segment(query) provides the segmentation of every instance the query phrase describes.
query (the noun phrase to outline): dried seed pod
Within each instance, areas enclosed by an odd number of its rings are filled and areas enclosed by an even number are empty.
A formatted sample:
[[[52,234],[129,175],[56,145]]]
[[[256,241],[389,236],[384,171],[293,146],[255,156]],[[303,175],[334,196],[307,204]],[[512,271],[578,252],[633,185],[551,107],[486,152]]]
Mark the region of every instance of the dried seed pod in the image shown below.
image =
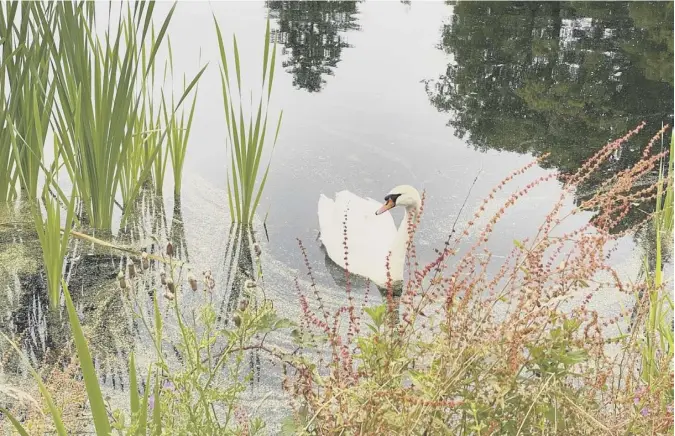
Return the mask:
[[[250,289],[256,287],[257,285],[255,281],[250,279],[247,279],[245,282],[245,287]]]
[[[166,253],[169,257],[173,257],[174,253],[174,248],[172,243],[170,242],[168,242],[166,249]]]
[[[162,271],[160,273],[160,280],[162,285],[165,285],[166,283],[166,273],[162,268]]]
[[[188,282],[190,286],[193,291],[196,291],[198,286],[197,285],[197,281],[193,274],[190,271],[188,274]]]
[[[241,323],[241,319],[239,315],[238,314],[234,314],[233,319],[234,323],[236,327],[240,327]]]
[[[175,297],[174,293],[168,291],[164,293],[164,297],[169,300],[173,300]]]
[[[117,277],[119,282],[120,288],[125,289],[127,286],[126,280],[123,272],[121,271],[120,270]]]
[[[149,267],[149,262],[148,253],[144,251],[141,256],[141,260],[142,268],[143,270],[147,270]]]
[[[257,256],[260,256],[262,252],[261,249],[260,245],[256,242],[255,244],[254,242],[254,251]]]
[[[245,298],[241,300],[239,304],[239,310],[242,312],[244,312],[247,308],[249,304],[249,300]]]
[[[129,276],[130,278],[134,278],[136,276],[136,272],[135,265],[131,259],[129,259],[127,263],[127,265]]]
[[[213,278],[210,270],[208,270],[203,272],[205,288],[205,290],[207,290],[211,293],[215,287],[215,281]]]
[[[173,281],[171,278],[167,278],[166,281],[166,285],[168,290],[172,293],[175,291],[175,286]]]

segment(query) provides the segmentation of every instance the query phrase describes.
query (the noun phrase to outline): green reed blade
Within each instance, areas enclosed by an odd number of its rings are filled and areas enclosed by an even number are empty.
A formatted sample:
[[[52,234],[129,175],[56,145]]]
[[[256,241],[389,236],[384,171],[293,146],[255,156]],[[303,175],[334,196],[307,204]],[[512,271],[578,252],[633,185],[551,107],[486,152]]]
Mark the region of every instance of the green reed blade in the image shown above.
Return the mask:
[[[130,409],[132,416],[138,415],[140,406],[139,402],[138,387],[137,382],[136,367],[134,354],[133,350],[130,354],[129,365],[129,381],[130,403]]]
[[[262,87],[264,87],[268,65],[269,50],[270,30],[270,21],[268,16],[266,25],[264,50],[263,61]]]
[[[66,282],[62,279],[62,285],[70,324],[77,351],[78,358],[82,372],[88,397],[92,415],[97,434],[107,435],[110,434],[110,424],[107,411],[93,363],[86,340],[80,324],[78,315],[70,296]]]
[[[269,103],[270,96],[260,95],[258,107],[254,108],[251,101],[250,115],[245,113],[242,98],[241,69],[237,39],[233,35],[233,52],[236,76],[236,93],[240,99],[236,104],[233,100],[233,94],[228,75],[228,65],[221,32],[215,16],[214,17],[221,58],[221,84],[230,151],[230,167],[227,172],[228,198],[228,204],[233,220],[250,224],[253,219],[262,191],[255,186],[260,171],[260,158],[264,145],[264,139],[266,135],[268,105],[263,102]],[[270,60],[269,52],[270,46],[270,25],[268,20],[265,32],[263,68],[262,93],[264,94],[267,77],[273,78],[274,69],[271,61],[276,60],[274,51]],[[262,182],[263,187],[267,176],[263,175]],[[266,89],[271,93],[271,86]]]
[[[270,159],[267,164],[263,178],[259,186],[258,192],[256,196],[252,213],[254,214],[260,201],[261,195],[265,185],[270,167],[272,154],[276,145],[280,128],[282,123],[283,111],[281,111],[279,117],[276,130],[270,157]],[[257,172],[257,165],[256,170]]]
[[[148,368],[143,399],[140,409],[140,414],[139,414],[137,430],[136,435],[147,435],[147,414],[149,399],[150,385],[151,375],[152,373],[151,368]]]
[[[0,98],[4,103],[0,109],[0,143],[6,144],[0,156],[0,201],[12,200],[17,196],[16,184],[17,180],[30,199],[37,196],[37,181],[46,135],[46,126],[52,109],[53,93],[49,89],[49,42],[39,37],[36,30],[40,20],[53,24],[53,15],[40,4],[15,2],[9,4],[5,20],[5,3],[0,8],[0,34],[4,35],[1,56],[3,60],[0,66]],[[10,146],[11,139],[9,129],[20,139]],[[19,26],[15,25],[15,17],[20,13]]]
[[[155,345],[158,355],[162,355],[161,348],[162,350],[162,329],[163,329],[161,313],[159,309],[156,293],[156,291],[153,295],[153,306],[154,316],[155,326],[154,324],[155,330]]]
[[[164,37],[175,6],[165,18],[160,33],[150,41],[150,55],[141,55],[150,26],[154,3],[147,7],[135,5],[133,15],[129,6],[120,16],[116,33],[108,32],[101,40],[88,24],[80,9],[74,9],[69,4],[59,4],[59,33],[67,35],[68,44],[51,45],[55,60],[55,80],[58,98],[54,130],[62,147],[66,149],[63,153],[66,167],[74,184],[78,185],[88,218],[94,227],[110,229],[114,209],[119,206],[115,198],[121,190],[123,199],[121,207],[126,214],[151,170],[152,161],[158,154],[146,153],[147,160],[142,163],[128,161],[140,157],[140,148],[144,147],[135,142],[134,135],[145,125],[138,120],[145,84],[145,75],[154,72],[154,59]],[[141,92],[137,91],[136,80],[141,80]],[[139,37],[135,30],[141,27],[140,23],[144,23]],[[140,173],[141,177],[130,177]]]
[[[226,120],[231,127],[232,131],[232,144],[234,147],[235,155],[237,163],[237,169],[240,171],[243,166],[243,161],[244,157],[241,149],[243,146],[240,142],[240,137],[238,132],[238,128],[236,118],[234,111],[234,108],[230,104],[230,114],[231,118],[228,120]]]
[[[235,164],[234,155],[230,152],[231,157],[232,177],[233,189],[235,196],[234,201],[235,199],[236,211],[236,219],[241,222],[242,219],[242,210],[238,180],[238,176],[236,172],[236,168]],[[235,216],[232,216],[233,223],[235,219]]]
[[[277,44],[276,41],[275,41],[272,53],[272,57],[270,65],[270,70],[268,88],[268,104],[270,99],[273,85],[274,74],[276,61]]]
[[[145,21],[143,27],[142,35],[141,39],[144,40],[147,34],[148,28],[151,24],[151,22],[155,5],[155,1],[150,1],[148,4],[148,8],[146,11],[143,10],[145,3],[140,4],[136,3],[139,7],[137,16],[139,21],[143,16],[145,12]],[[153,29],[154,31],[154,24]]]
[[[233,46],[234,54],[235,66],[237,81],[237,85],[239,93],[240,98],[241,96],[241,80],[240,67],[238,47],[236,37],[236,35],[233,35]]]
[[[245,172],[248,179],[247,184],[252,187],[255,185],[255,179],[258,173],[257,170],[256,160],[257,155],[261,153],[264,145],[262,142],[258,142],[259,138],[261,117],[262,117],[262,97],[261,97],[257,112],[256,118],[255,129],[252,138],[249,138],[246,167]],[[263,130],[267,127],[265,122],[263,125]]]
[[[216,29],[220,55],[222,69],[225,76],[225,82],[229,85],[229,76],[227,60],[225,53],[223,40],[219,25],[216,19],[215,14],[213,14],[213,17]]]
[[[668,161],[667,178],[667,182],[665,187],[666,193],[663,203],[663,207],[661,213],[662,223],[661,221],[661,226],[664,232],[668,235],[672,235],[674,221],[673,217],[674,207],[674,194],[673,177],[675,177],[674,159],[675,151],[675,136],[671,131],[671,140]]]
[[[173,56],[173,52],[172,47],[171,40],[172,39],[168,38],[167,43],[168,47],[168,51],[169,55],[168,63],[170,67],[170,71],[172,76],[173,76],[174,67]]]
[[[198,88],[197,86],[190,108],[186,125],[183,111],[180,121],[177,125],[172,126],[177,133],[175,141],[171,142],[171,147],[170,147],[172,162],[175,183],[174,184],[174,195],[180,195],[182,183],[182,171],[187,150],[188,139],[190,134],[194,116],[198,94]],[[175,116],[171,119],[175,124]]]
[[[160,389],[160,382],[159,373],[155,373],[154,397],[153,418],[154,435],[159,436],[162,434],[162,425],[161,418],[162,414],[161,412]]]
[[[232,142],[232,130],[229,123],[230,115],[230,109],[229,111],[230,106],[227,88],[226,78],[221,69],[221,75],[220,73],[221,81],[221,85],[223,102],[227,131],[229,141]]]
[[[208,65],[208,62],[197,74],[193,79],[188,86],[184,91],[176,106],[177,107],[179,107],[187,97],[191,91],[196,85],[198,81],[201,77]]]
[[[175,1],[172,7],[166,17],[157,35],[156,44],[153,45],[149,59],[148,64],[153,65],[156,54],[163,39],[169,24],[172,16],[177,5]],[[145,70],[144,76],[148,74],[148,70]]]

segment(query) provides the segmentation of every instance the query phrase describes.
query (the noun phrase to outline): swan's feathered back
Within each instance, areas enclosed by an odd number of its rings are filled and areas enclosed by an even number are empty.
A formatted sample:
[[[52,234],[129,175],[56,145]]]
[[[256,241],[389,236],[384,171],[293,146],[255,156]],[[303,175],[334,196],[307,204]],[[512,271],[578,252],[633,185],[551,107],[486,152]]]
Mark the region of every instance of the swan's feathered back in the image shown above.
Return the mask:
[[[386,258],[397,231],[392,215],[388,212],[375,216],[375,212],[382,204],[374,199],[360,197],[348,191],[344,190],[336,194],[335,201],[321,194],[318,205],[318,213],[320,229],[320,238],[330,258],[341,267],[345,268],[344,232],[345,211],[347,215],[346,219],[349,269],[350,273],[369,278],[379,286],[384,287],[386,280]]]

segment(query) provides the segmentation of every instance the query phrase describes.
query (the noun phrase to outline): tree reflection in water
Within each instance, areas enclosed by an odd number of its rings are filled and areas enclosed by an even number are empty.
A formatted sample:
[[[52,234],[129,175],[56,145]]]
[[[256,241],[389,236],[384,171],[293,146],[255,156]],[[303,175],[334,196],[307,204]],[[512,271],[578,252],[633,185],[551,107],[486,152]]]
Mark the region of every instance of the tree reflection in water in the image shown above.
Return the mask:
[[[601,170],[577,190],[577,201],[590,195],[606,178],[636,163],[649,138],[661,128],[662,122],[673,124],[673,2],[457,2],[450,22],[443,27],[440,47],[453,57],[444,74],[434,81],[427,82],[427,92],[433,106],[451,115],[449,124],[456,134],[477,149],[530,153],[536,156],[551,153],[544,166],[557,168],[563,175],[571,173],[610,140],[621,136],[644,120],[648,123],[644,132],[625,144]],[[635,222],[645,217],[637,209],[625,223]]]
[[[309,92],[318,92],[322,90],[325,80],[323,76],[332,75],[339,61],[343,49],[350,47],[341,33],[359,28],[355,15],[357,11],[357,1],[270,1],[266,3],[272,17],[278,21],[279,29],[274,35],[277,41],[284,46],[282,53],[288,55],[282,66],[293,75],[293,85]]]

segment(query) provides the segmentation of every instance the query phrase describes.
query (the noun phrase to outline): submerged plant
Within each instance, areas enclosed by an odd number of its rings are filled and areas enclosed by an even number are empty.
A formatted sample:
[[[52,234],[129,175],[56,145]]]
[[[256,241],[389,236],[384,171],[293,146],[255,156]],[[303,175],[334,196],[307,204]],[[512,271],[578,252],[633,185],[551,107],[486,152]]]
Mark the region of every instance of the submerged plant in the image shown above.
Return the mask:
[[[220,28],[214,15],[214,21],[217,33],[220,52],[221,65],[220,72],[224,111],[228,134],[227,139],[230,162],[227,181],[229,210],[233,222],[251,224],[268,176],[271,160],[271,155],[259,181],[260,163],[267,133],[268,111],[274,76],[276,53],[276,41],[272,49],[272,54],[270,59],[270,24],[268,19],[265,35],[262,82],[260,98],[256,109],[252,105],[250,114],[246,112],[243,106],[239,54],[236,37],[233,37],[233,53],[236,78],[236,88],[232,87],[225,48]],[[282,110],[277,121],[275,133],[270,153],[272,153],[277,141],[283,114]]]

